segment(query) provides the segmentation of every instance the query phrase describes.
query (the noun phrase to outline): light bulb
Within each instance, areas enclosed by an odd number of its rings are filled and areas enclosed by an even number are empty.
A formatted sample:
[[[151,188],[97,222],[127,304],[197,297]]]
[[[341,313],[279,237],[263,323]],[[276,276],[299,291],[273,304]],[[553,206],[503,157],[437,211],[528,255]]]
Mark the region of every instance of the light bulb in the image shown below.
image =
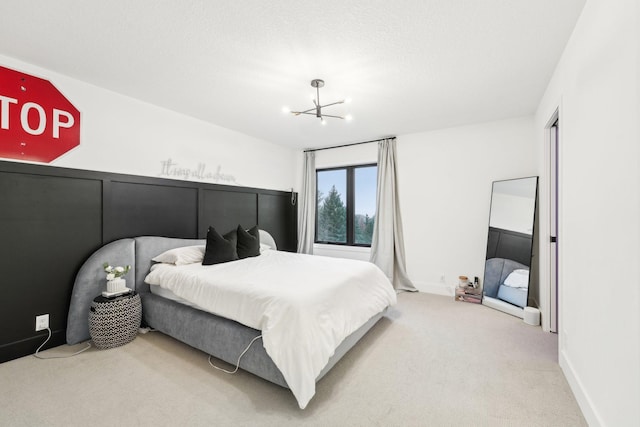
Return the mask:
[[[283,107],[282,108],[282,112],[285,114],[289,114],[291,111],[289,107],[285,106]]]
[[[352,102],[352,99],[350,98],[345,98],[344,103],[348,104]]]
[[[348,122],[353,120],[353,119],[352,115],[349,114],[345,116],[345,120]]]
[[[327,121],[323,118],[321,120],[321,124],[324,125],[326,125]]]

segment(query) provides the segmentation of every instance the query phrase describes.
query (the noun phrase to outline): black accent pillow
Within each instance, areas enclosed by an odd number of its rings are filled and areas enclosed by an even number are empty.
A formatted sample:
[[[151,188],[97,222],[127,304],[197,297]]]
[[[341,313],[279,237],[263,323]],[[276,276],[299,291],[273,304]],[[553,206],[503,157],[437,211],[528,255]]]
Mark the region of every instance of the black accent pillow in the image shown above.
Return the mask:
[[[238,256],[236,247],[237,243],[236,235],[236,231],[234,230],[222,236],[212,227],[208,227],[205,252],[202,265],[211,265],[230,261],[237,260]]]
[[[237,237],[237,252],[239,259],[258,256],[260,255],[260,245],[259,230],[257,225],[247,231],[242,227],[239,224],[236,231]]]

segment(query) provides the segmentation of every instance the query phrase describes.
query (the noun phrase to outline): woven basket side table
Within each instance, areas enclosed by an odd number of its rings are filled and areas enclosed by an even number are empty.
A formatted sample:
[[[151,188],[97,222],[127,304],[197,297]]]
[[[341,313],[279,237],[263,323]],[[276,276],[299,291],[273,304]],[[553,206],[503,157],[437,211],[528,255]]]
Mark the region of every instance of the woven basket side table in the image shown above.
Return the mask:
[[[96,297],[93,301],[89,313],[89,329],[90,335],[95,346],[100,349],[107,349],[121,346],[130,342],[136,337],[141,323],[142,311],[140,296],[137,293],[134,292],[114,298],[108,298],[101,296]]]

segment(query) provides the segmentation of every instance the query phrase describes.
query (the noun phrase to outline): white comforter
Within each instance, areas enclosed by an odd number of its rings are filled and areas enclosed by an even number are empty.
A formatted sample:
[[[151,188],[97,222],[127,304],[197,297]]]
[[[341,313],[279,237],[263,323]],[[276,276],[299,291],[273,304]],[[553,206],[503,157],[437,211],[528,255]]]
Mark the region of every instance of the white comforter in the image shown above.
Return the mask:
[[[165,288],[202,309],[262,331],[264,349],[279,369],[303,410],[315,393],[315,381],[340,343],[373,316],[396,302],[396,296],[391,284],[379,268],[368,262],[289,253],[269,250],[257,257],[208,266],[197,264],[178,266],[167,264],[156,264],[145,279],[147,283]]]

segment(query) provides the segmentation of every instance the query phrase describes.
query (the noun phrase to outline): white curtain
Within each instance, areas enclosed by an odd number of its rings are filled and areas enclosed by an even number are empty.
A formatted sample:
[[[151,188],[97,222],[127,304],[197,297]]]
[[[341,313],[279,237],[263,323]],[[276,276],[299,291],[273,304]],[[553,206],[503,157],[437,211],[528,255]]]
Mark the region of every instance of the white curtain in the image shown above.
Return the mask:
[[[315,234],[316,187],[315,152],[304,152],[303,181],[301,193],[299,198],[300,202],[298,221],[298,229],[299,231],[297,252],[301,253],[312,254]]]
[[[396,172],[396,142],[395,138],[378,141],[378,163],[376,212],[371,250],[371,261],[379,267],[391,281],[396,290],[411,291],[418,291],[407,276],[402,223],[399,205]]]

